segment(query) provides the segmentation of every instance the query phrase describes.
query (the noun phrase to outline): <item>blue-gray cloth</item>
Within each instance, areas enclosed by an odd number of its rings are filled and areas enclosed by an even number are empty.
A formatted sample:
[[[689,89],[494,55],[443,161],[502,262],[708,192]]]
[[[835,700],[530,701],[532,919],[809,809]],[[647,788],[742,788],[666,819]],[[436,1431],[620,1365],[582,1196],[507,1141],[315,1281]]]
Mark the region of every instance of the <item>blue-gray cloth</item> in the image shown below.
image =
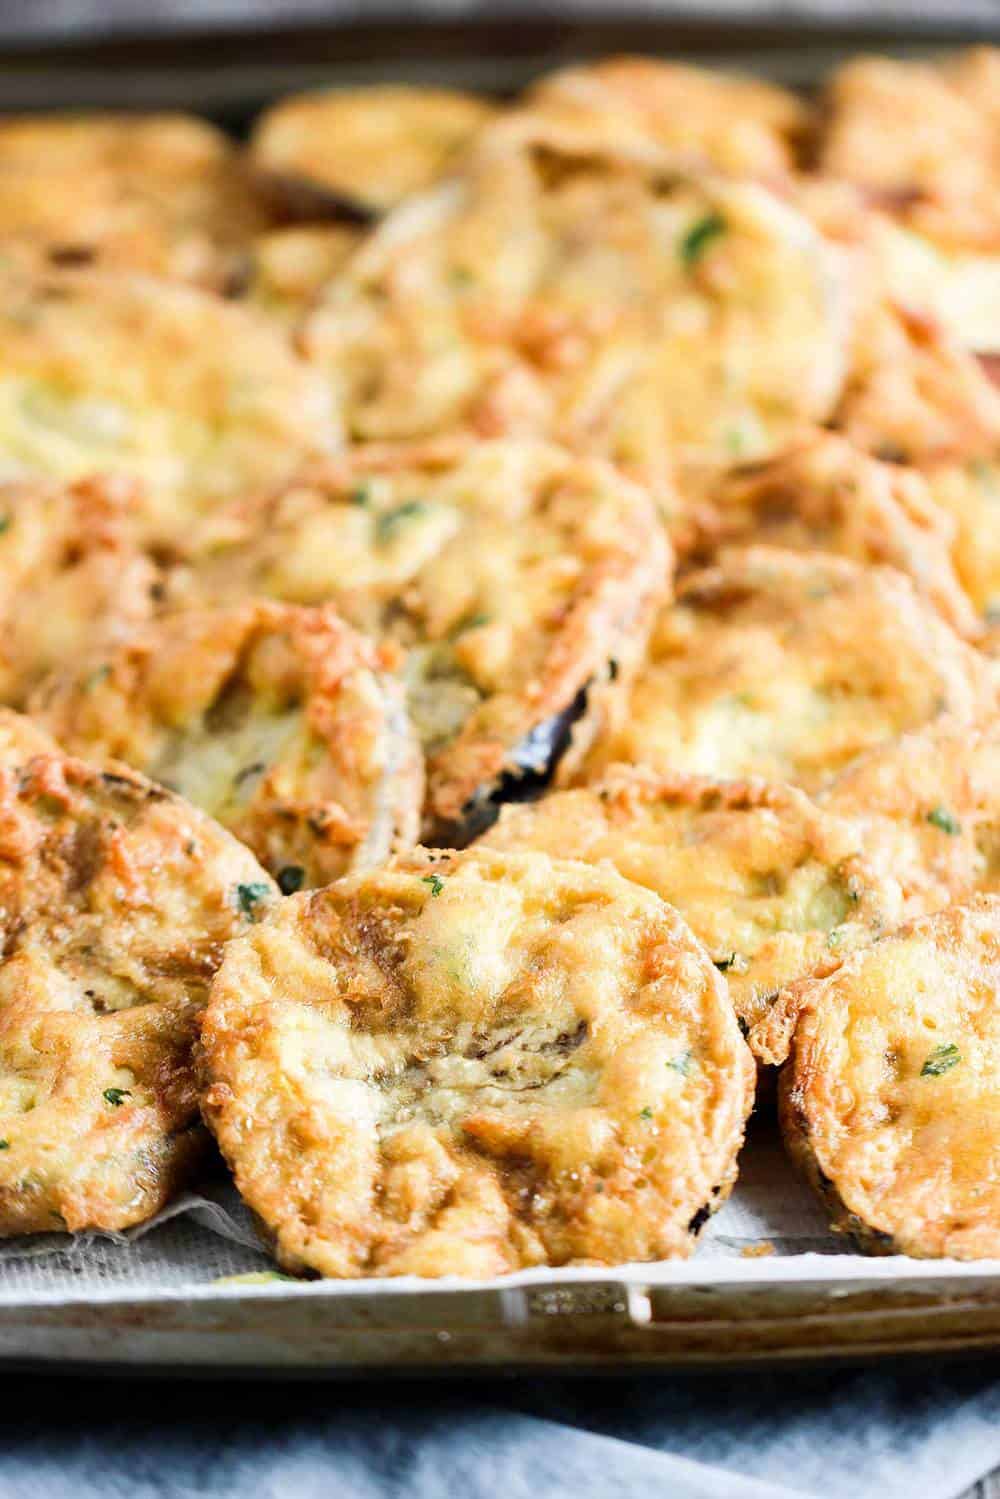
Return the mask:
[[[916,1364],[894,1372],[869,1370],[746,1372],[719,1377],[640,1375],[617,1379],[393,1380],[294,1383],[186,1382],[6,1377],[0,1402],[0,1494],[5,1499],[189,1499],[570,1499],[794,1499],[952,1499],[1000,1461],[1000,1358],[973,1365]]]

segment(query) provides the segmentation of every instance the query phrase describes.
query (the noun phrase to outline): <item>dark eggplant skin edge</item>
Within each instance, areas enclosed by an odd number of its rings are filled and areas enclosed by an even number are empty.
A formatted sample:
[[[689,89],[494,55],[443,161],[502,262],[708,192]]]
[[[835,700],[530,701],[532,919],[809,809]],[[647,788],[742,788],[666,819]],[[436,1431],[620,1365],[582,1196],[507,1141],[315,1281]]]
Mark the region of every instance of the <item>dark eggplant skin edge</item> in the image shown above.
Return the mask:
[[[509,753],[509,766],[492,785],[484,785],[463,807],[461,820],[457,822],[438,822],[431,830],[425,841],[441,847],[463,848],[489,829],[495,823],[504,804],[537,800],[551,786],[560,762],[570,745],[575,725],[585,716],[593,683],[592,678],[576,694],[572,701],[558,713],[534,727]]]
[[[362,200],[343,194],[310,179],[257,166],[253,168],[253,179],[257,192],[266,206],[284,226],[339,223],[361,228],[370,228],[378,222],[379,214]]]
[[[794,1078],[794,1040],[791,1054],[779,1073],[778,1092],[779,1119],[786,1151],[795,1166],[821,1201],[829,1219],[831,1231],[846,1237],[859,1252],[873,1256],[890,1256],[907,1252],[891,1235],[867,1223],[847,1206],[833,1181],[822,1169],[811,1147],[808,1124],[795,1093]]]

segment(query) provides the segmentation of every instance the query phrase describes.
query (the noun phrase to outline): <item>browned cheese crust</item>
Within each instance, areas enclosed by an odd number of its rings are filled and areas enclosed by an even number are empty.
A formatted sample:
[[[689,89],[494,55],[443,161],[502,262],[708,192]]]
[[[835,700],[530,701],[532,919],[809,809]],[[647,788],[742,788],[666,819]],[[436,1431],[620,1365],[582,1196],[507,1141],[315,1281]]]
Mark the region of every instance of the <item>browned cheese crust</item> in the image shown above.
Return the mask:
[[[899,885],[864,856],[859,831],[849,823],[819,810],[801,790],[758,781],[729,782],[615,766],[594,786],[554,793],[535,804],[509,807],[477,846],[505,850],[530,850],[614,867],[623,877],[652,890],[681,913],[726,978],[737,1015],[745,1031],[762,1019],[779,991],[795,978],[835,966],[846,953],[898,924],[901,905]]]
[[[0,765],[11,767],[22,766],[37,755],[57,753],[57,746],[49,734],[32,718],[7,708],[0,708]]]
[[[677,601],[663,610],[652,633],[647,660],[613,729],[596,742],[586,769],[590,778],[614,760],[723,777],[763,776],[817,790],[866,750],[948,714],[967,721],[994,707],[995,690],[985,658],[960,639],[895,569],[863,567],[840,558],[761,547],[728,551],[718,566],[690,576],[679,588]]]
[[[979,722],[955,724],[947,720],[877,749],[839,777],[822,797],[825,808],[860,825],[869,855],[901,882],[910,917],[925,915],[976,892],[1000,894],[1000,717],[994,714]]]
[[[262,1221],[282,1266],[341,1278],[367,1275],[490,1276],[533,1265],[604,1264],[687,1255],[706,1217],[729,1191],[753,1091],[753,1065],[718,973],[679,917],[657,897],[608,871],[544,857],[471,850],[461,855],[424,853],[400,865],[293,898],[247,939],[230,944],[202,1028],[203,1109],[247,1203]]]
[[[16,768],[0,767],[0,908],[4,943],[0,980],[0,1236],[53,1230],[120,1229],[148,1218],[186,1181],[204,1149],[190,1059],[197,1018],[225,942],[265,910],[277,892],[250,853],[201,814],[122,766],[105,772],[58,754],[40,754]]]
[[[854,322],[848,261],[795,207],[757,182],[705,176],[680,177],[668,154],[654,148],[616,153],[591,131],[556,131],[545,116],[522,119],[518,139],[510,123],[487,135],[459,177],[407,202],[386,219],[328,288],[302,330],[303,348],[328,374],[354,438],[375,441],[431,436],[461,428],[483,435],[541,435],[611,459],[655,489],[666,512],[678,507],[672,478],[688,464],[768,456],[793,438],[803,424],[827,419],[841,394]]]
[[[832,433],[815,433],[783,456],[765,463],[738,467],[716,485],[702,515],[697,553],[705,561],[720,547],[758,543],[801,551],[829,552],[869,566],[888,564],[907,574],[950,624],[963,635],[975,636],[982,630],[979,615],[958,577],[949,555],[956,529],[947,511],[937,505],[924,477],[915,470],[875,460]]]
[[[145,533],[162,544],[185,545],[194,521],[224,500],[287,481],[303,462],[336,451],[339,429],[327,382],[294,354],[283,331],[249,307],[232,305],[212,294],[166,280],[113,270],[58,270],[36,275],[0,266],[0,337],[5,355],[0,376],[0,479],[39,476],[70,481],[109,471],[140,482]]]
[[[67,750],[91,760],[122,759],[206,811],[250,847],[285,888],[324,884],[350,871],[383,862],[395,849],[412,845],[418,837],[423,785],[422,756],[406,715],[391,649],[381,651],[343,622],[331,607],[309,608],[250,602],[225,608],[189,611],[162,618],[131,635],[116,649],[57,676],[40,690],[35,705],[38,716]]]
[[[0,484],[0,701],[21,706],[48,671],[78,663],[101,644],[109,646],[154,612],[163,581],[160,569],[140,541],[142,501],[135,484],[117,477],[96,477],[65,486],[48,480]]]
[[[469,823],[489,818],[494,799],[509,783],[542,778],[568,749],[574,761],[606,719],[639,661],[652,618],[669,585],[669,549],[648,496],[603,462],[578,458],[543,443],[511,441],[445,442],[359,449],[259,506],[236,506],[213,522],[213,540],[194,565],[191,589],[209,597],[255,593],[306,603],[333,600],[347,619],[407,649],[408,706],[428,759],[427,837],[453,842]]]
[[[850,958],[834,976],[802,984],[794,996],[797,1018],[792,1056],[781,1080],[781,1122],[790,1152],[824,1200],[835,1228],[872,1253],[974,1259],[1000,1256],[1000,1005],[1000,898],[983,896],[915,923]]]
[[[266,226],[267,217],[235,146],[207,122],[184,115],[150,114],[142,116],[97,113],[76,115],[8,117],[0,122],[0,239],[30,248],[59,265],[99,264],[112,269],[135,269],[224,291],[239,274],[244,247]]]

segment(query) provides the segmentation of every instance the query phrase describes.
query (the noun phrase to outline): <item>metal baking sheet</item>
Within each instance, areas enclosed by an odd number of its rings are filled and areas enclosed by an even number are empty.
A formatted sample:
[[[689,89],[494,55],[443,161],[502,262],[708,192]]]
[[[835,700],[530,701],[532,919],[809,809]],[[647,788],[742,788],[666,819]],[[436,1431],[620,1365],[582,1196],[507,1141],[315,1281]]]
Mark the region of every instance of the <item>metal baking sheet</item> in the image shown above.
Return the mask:
[[[683,1263],[524,1273],[491,1283],[385,1281],[293,1283],[211,1273],[221,1241],[178,1218],[133,1244],[112,1247],[120,1273],[95,1276],[92,1260],[63,1252],[61,1274],[47,1277],[35,1249],[5,1248],[0,1266],[0,1365],[97,1372],[322,1375],[380,1370],[454,1372],[472,1368],[607,1372],[640,1367],[682,1369],[990,1351],[1000,1348],[1000,1265],[867,1259],[829,1252],[771,1254],[767,1240]],[[918,56],[977,40],[1000,38],[1000,27],[956,28],[945,19],[908,21],[905,40],[882,27],[711,20],[611,19],[564,22],[519,17],[515,22],[384,22],[239,35],[215,29],[201,37],[117,40],[103,46],[9,47],[0,59],[5,110],[95,107],[196,109],[240,133],[259,109],[283,92],[328,84],[398,79],[508,93],[550,67],[612,52],[645,52],[749,71],[807,90],[837,61],[862,49]],[[158,1276],[126,1273],[131,1260],[156,1263],[158,1253],[166,1266]],[[772,1195],[805,1190],[780,1170],[770,1188]],[[232,1263],[267,1264],[253,1248]],[[757,1165],[759,1129],[747,1175],[770,1171]]]

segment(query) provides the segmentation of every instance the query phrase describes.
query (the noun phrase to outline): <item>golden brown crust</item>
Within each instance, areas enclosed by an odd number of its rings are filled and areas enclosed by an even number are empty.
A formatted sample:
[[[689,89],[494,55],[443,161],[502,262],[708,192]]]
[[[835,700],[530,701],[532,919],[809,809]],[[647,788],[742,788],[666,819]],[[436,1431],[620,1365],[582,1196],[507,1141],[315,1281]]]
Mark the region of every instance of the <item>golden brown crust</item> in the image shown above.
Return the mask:
[[[542,78],[525,95],[522,108],[569,128],[599,130],[609,144],[655,143],[686,169],[709,168],[736,175],[775,178],[790,172],[812,123],[809,107],[796,95],[760,80],[638,56],[621,56],[563,69]],[[500,129],[508,129],[508,120],[501,118]]]
[[[669,550],[648,497],[603,462],[577,458],[545,444],[510,440],[489,443],[443,442],[357,449],[261,506],[237,507],[213,521],[211,554],[195,562],[192,589],[211,595],[253,592],[306,602],[332,599],[351,622],[408,649],[408,703],[428,759],[427,835],[441,842],[457,839],[470,822],[488,820],[495,796],[548,774],[554,761],[568,752],[572,764],[605,720],[636,666],[653,616],[668,587]]]
[[[954,529],[946,512],[936,505],[924,477],[915,470],[876,461],[832,433],[815,433],[784,455],[767,463],[737,467],[716,485],[701,516],[700,556],[703,561],[719,547],[757,543],[803,551],[827,551],[866,565],[891,565],[908,576],[961,635],[976,636],[982,624],[949,559]]]
[[[254,312],[193,288],[134,274],[61,270],[33,276],[13,271],[0,272],[0,333],[5,355],[0,381],[0,472],[1,476],[39,475],[68,480],[108,470],[142,482],[145,529],[158,540],[182,545],[195,518],[231,496],[285,481],[308,457],[330,453],[337,444],[336,419],[327,383],[292,352],[282,332]]]
[[[405,204],[384,222],[331,285],[302,330],[303,347],[333,380],[350,431],[357,440],[411,439],[461,428],[483,435],[541,435],[611,459],[653,487],[667,510],[678,504],[671,481],[679,464],[767,456],[793,437],[803,424],[826,419],[841,393],[853,325],[846,259],[791,205],[755,182],[703,177],[680,180],[666,153],[603,153],[585,131],[580,139],[541,128],[521,143],[489,136],[461,177]]]
[[[1000,1041],[996,996],[1000,980],[1000,899],[984,896],[913,924],[850,958],[833,976],[799,986],[793,1053],[781,1082],[781,1122],[790,1151],[827,1204],[835,1231],[849,1234],[861,1248],[877,1253],[904,1253],[916,1257],[992,1258],[1000,1254],[1000,1134],[996,1062]]]
[[[161,618],[129,636],[116,648],[45,684],[34,705],[38,717],[68,751],[92,760],[121,759],[186,797],[248,845],[285,888],[317,885],[384,861],[394,850],[412,845],[418,836],[423,785],[422,756],[404,710],[402,688],[390,673],[396,661],[346,625],[331,607],[309,609],[259,601],[225,608],[189,611]]]
[[[886,460],[924,465],[991,457],[1000,448],[1000,393],[975,357],[951,338],[934,319],[916,311],[883,303],[875,305],[860,321],[849,376],[831,423],[854,444]]]
[[[996,197],[1000,184],[1000,150],[997,127],[1000,122],[1000,50],[984,47],[953,55],[942,64],[906,62],[886,58],[866,57],[854,59],[834,73],[827,86],[825,101],[826,122],[819,163],[823,172],[859,183],[874,194],[878,202],[911,227],[941,242],[1000,250],[1000,218]]]
[[[903,575],[890,568],[866,568],[840,558],[761,547],[729,551],[718,566],[692,575],[679,588],[676,603],[663,610],[652,633],[647,659],[613,728],[597,741],[584,772],[591,778],[614,760],[729,778],[758,775],[817,790],[868,749],[947,714],[969,721],[995,706],[995,688],[985,658],[956,636]]]
[[[214,290],[226,290],[239,271],[245,245],[267,225],[264,209],[234,146],[209,123],[184,115],[95,113],[78,115],[5,117],[0,123],[0,236],[6,245],[31,247],[54,264],[98,264],[107,268],[137,270],[196,283]]]
[[[0,708],[0,765],[11,767],[22,766],[39,754],[52,754],[57,752],[57,746],[52,738],[36,720],[7,708]]]
[[[534,1264],[615,1263],[688,1254],[706,1215],[729,1190],[753,1090],[753,1068],[718,974],[678,916],[656,897],[608,871],[543,857],[471,850],[462,855],[423,853],[391,868],[291,899],[247,940],[230,944],[202,1025],[203,1109],[248,1204],[265,1222],[285,1268],[331,1275],[494,1275]]]
[[[616,766],[593,786],[555,793],[532,805],[508,807],[477,846],[505,850],[532,850],[595,864],[610,863],[623,877],[652,890],[681,913],[725,977],[740,1024],[749,1029],[765,1015],[777,992],[804,973],[821,972],[838,963],[844,954],[898,924],[901,900],[895,880],[866,860],[857,828],[818,809],[803,793],[791,787],[757,781],[730,782]]]
[[[64,486],[47,480],[0,484],[0,700],[22,707],[43,676],[53,669],[68,669],[102,644],[110,648],[126,631],[151,617],[164,582],[162,572],[140,541],[142,500],[136,485],[122,478],[97,476]]]
[[[994,714],[979,722],[959,723],[944,721],[875,750],[838,778],[823,795],[823,806],[838,815],[850,819],[860,827],[868,854],[901,883],[910,917],[922,916],[976,893],[1000,893],[1000,716]]]
[[[489,101],[459,91],[403,86],[382,86],[322,91],[294,95],[278,101],[257,120],[251,143],[251,158],[263,171],[316,185],[340,200],[383,214],[412,193],[426,189],[446,172],[496,111]]]
[[[58,754],[41,754],[19,769],[0,768],[0,906],[5,934],[0,993],[0,1234],[127,1227],[154,1214],[188,1175],[203,1149],[190,1061],[197,1016],[226,941],[265,910],[277,893],[250,853],[198,812],[122,766],[103,771]]]
[[[1000,509],[1000,460],[981,458],[967,463],[935,465],[926,469],[926,479],[935,503],[942,508],[954,525],[952,553],[955,568],[964,587],[989,629],[1000,623],[1000,527],[996,524]]]

